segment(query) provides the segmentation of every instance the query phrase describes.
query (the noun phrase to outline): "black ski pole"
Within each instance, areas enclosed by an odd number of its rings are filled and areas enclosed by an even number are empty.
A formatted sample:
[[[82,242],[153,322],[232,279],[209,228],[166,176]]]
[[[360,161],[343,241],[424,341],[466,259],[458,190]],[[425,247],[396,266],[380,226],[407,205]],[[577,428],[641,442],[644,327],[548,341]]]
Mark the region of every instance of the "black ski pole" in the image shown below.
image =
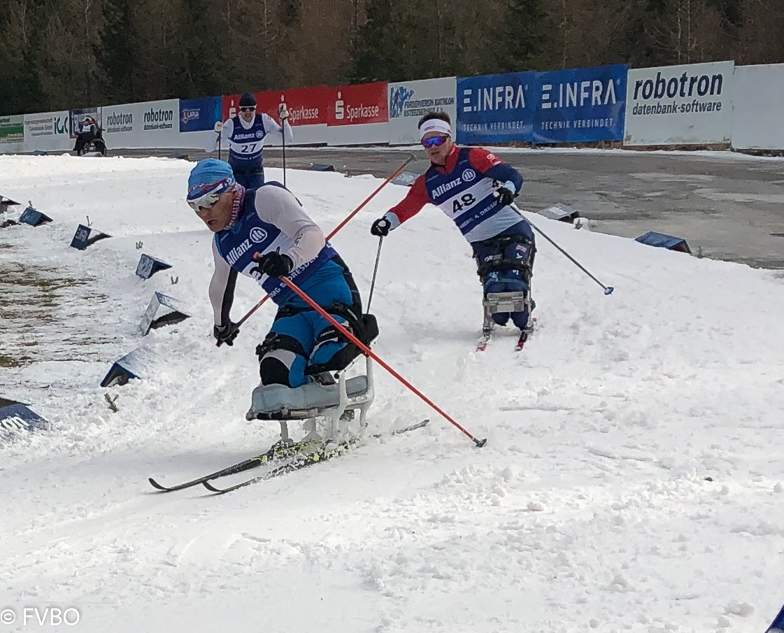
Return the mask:
[[[532,222],[527,220],[534,230],[538,232],[543,237],[595,282],[604,289],[604,294],[609,295],[613,293],[614,287],[604,285],[574,258],[555,242]],[[519,211],[521,210],[514,204],[512,206]]]
[[[614,286],[606,286],[603,284],[584,267],[574,258],[548,236],[545,233],[529,220],[528,220],[533,228],[581,270],[600,286],[604,289],[604,294],[608,295],[612,294],[614,290]]]
[[[379,236],[379,243],[372,278],[368,301],[366,311],[369,312],[374,290],[379,262],[380,258],[381,249],[383,241],[383,236]]]

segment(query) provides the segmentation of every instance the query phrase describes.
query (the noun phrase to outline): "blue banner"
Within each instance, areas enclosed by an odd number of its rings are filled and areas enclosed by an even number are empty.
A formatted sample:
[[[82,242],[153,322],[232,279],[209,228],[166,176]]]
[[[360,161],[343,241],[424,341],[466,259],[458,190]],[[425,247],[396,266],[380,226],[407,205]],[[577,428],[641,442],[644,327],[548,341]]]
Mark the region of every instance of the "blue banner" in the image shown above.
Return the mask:
[[[204,98],[184,100],[180,100],[179,126],[180,132],[189,132],[213,130],[216,122],[220,120],[221,114],[221,97],[209,97]]]
[[[532,138],[535,112],[539,99],[539,87],[536,72],[524,72],[457,78],[457,142],[464,144],[485,144],[515,142],[531,142]]]
[[[541,98],[536,109],[533,137],[534,144],[550,144],[566,142],[623,141],[628,64],[611,66],[544,72],[537,73],[541,91]]]

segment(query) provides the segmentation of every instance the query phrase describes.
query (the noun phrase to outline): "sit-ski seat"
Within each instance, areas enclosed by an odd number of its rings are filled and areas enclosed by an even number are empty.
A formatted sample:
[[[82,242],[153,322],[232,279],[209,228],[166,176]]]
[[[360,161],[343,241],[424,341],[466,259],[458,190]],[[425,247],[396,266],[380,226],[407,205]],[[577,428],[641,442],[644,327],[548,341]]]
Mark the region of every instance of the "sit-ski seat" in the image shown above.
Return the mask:
[[[322,411],[340,406],[341,394],[340,380],[329,385],[314,381],[297,388],[292,388],[282,385],[269,385],[256,387],[253,392],[250,419],[303,419],[323,415]],[[361,398],[367,394],[369,385],[368,376],[358,376],[344,380],[346,399],[351,400]]]
[[[253,391],[251,406],[246,415],[247,420],[277,420],[281,422],[281,437],[288,440],[288,430],[285,423],[290,420],[311,420],[321,416],[331,419],[331,433],[336,432],[338,422],[348,410],[360,409],[360,424],[364,428],[367,409],[371,406],[374,398],[373,360],[365,357],[355,345],[350,344],[336,357],[336,365],[329,367],[318,367],[312,381],[296,388],[278,384],[257,386]],[[363,318],[363,335],[359,338],[367,345],[378,336],[378,330],[374,316],[365,314]],[[365,374],[347,379],[346,372],[361,356],[365,359]]]
[[[513,291],[509,292],[487,293],[483,301],[486,312],[490,314],[510,312],[522,312],[528,307],[526,293],[522,291]]]

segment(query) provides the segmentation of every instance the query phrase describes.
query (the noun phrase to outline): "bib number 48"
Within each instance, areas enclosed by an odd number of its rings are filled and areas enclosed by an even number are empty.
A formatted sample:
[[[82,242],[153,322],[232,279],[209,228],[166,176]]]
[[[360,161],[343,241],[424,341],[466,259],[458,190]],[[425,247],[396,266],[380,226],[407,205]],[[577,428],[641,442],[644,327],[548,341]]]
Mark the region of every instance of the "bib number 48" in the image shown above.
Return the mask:
[[[453,202],[453,213],[458,213],[467,208],[473,205],[476,201],[475,197],[471,193],[467,193],[462,195],[459,199],[455,199]]]

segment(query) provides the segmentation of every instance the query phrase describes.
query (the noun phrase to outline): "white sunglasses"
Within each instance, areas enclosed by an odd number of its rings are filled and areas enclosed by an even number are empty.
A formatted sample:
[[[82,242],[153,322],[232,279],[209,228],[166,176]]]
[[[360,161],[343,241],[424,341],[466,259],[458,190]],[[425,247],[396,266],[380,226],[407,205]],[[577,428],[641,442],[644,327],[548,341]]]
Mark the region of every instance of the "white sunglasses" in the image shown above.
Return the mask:
[[[187,201],[188,203],[193,209],[197,213],[210,208],[216,204],[224,191],[212,191],[196,199]]]

